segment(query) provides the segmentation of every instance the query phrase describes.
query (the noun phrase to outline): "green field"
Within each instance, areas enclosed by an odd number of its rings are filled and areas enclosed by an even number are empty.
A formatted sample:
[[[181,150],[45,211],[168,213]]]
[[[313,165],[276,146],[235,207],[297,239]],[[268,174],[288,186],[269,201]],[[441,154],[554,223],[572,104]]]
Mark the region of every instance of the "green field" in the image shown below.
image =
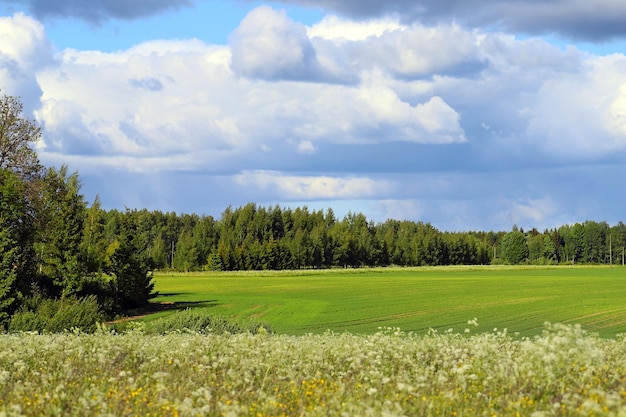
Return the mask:
[[[421,334],[432,328],[441,331],[453,330],[462,333],[469,327],[472,333],[507,328],[509,333],[518,332],[522,337],[540,334],[545,322],[579,324],[585,329],[607,337],[626,332],[626,269],[621,267],[455,267],[400,269],[373,269],[314,271],[220,273],[155,274],[156,289],[160,292],[156,302],[174,302],[177,307],[205,308],[213,314],[236,318],[240,320],[253,319],[267,323],[275,332],[294,335],[322,333],[326,331],[372,334],[382,327],[392,327]],[[477,317],[479,327],[469,326],[467,321]]]

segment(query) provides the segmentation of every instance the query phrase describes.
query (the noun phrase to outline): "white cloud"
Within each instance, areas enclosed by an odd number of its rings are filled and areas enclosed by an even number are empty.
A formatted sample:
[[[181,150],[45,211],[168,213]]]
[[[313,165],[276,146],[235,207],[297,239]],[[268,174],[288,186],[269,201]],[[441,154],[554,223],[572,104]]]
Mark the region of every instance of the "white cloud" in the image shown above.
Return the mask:
[[[626,90],[624,81],[626,77],[626,56],[617,55],[589,58],[581,72],[564,74],[560,77],[547,80],[525,112],[528,116],[528,128],[526,134],[542,148],[553,154],[571,157],[597,157],[626,149],[626,113],[623,106],[626,101]]]
[[[265,171],[246,171],[235,177],[236,183],[242,186],[255,188],[275,194],[275,198],[293,200],[338,199],[354,199],[371,197],[390,192],[394,185],[387,181],[378,180],[362,177],[303,176],[285,175],[277,172]]]
[[[510,224],[541,225],[545,223],[545,219],[548,218],[557,212],[557,208],[556,204],[551,197],[547,196],[546,197],[526,199],[517,199],[514,201],[508,201],[504,202],[504,210],[501,216]]]
[[[40,70],[54,63],[53,48],[46,36],[43,25],[35,20],[21,13],[17,13],[11,17],[0,17],[0,86],[4,94],[19,96],[22,100],[26,111],[29,115],[36,107],[41,93],[36,76]]]
[[[305,27],[290,20],[287,16],[285,11],[279,12],[267,6],[260,6],[249,13],[231,37],[230,42],[232,53],[232,67],[236,73],[246,77],[274,80],[286,79],[297,80],[304,80],[314,77],[318,71],[315,51],[306,33]]]
[[[307,30],[309,37],[331,40],[340,43],[344,41],[363,41],[371,37],[379,37],[388,32],[392,32],[403,28],[398,19],[389,17],[364,21],[355,21],[344,19],[334,15],[330,15],[324,17],[320,22],[313,25]]]
[[[610,132],[616,137],[626,137],[626,81],[617,89],[617,96],[611,105],[610,109],[607,116],[608,120],[608,127]]]
[[[456,25],[445,25],[434,27],[427,27],[415,25],[394,30],[355,46],[364,65],[368,63],[379,66],[383,62],[385,69],[401,77],[415,78],[429,77],[435,74],[453,74],[457,75],[473,74],[484,66],[482,53],[478,46],[478,38],[475,34]]]
[[[413,105],[401,98],[392,86],[394,82],[380,77],[376,74],[363,74],[363,82],[357,86],[329,85],[322,87],[312,85],[306,86],[290,86],[289,92],[279,88],[271,94],[265,94],[266,99],[276,95],[275,106],[289,108],[279,112],[272,109],[272,115],[267,116],[283,121],[288,116],[291,124],[283,136],[301,138],[312,142],[321,141],[336,143],[382,143],[390,141],[400,141],[436,144],[462,142],[466,140],[463,130],[460,125],[460,115],[440,97],[431,96]],[[258,118],[264,124],[268,117]],[[256,131],[261,131],[268,128],[259,126]],[[274,131],[281,126],[270,125]],[[265,103],[264,110],[273,105]]]
[[[356,107],[362,110],[363,120],[368,120],[371,126],[371,130],[377,135],[388,140],[397,140],[421,143],[447,143],[462,142],[466,140],[463,130],[460,125],[460,116],[439,96],[431,97],[428,101],[414,105],[400,99],[396,92],[387,86],[379,84],[377,80],[372,80],[371,84],[362,86],[356,98]]]
[[[415,87],[386,76],[366,72],[360,85],[296,83],[252,81],[236,76],[231,70],[231,56],[229,48],[208,45],[196,40],[184,41],[153,41],[114,53],[67,50],[59,54],[59,65],[39,72],[38,77],[44,91],[38,116],[47,129],[45,153],[118,155],[133,158],[134,169],[150,168],[152,159],[162,157],[171,160],[186,155],[187,161],[180,169],[204,166],[217,155],[224,159],[219,165],[224,166],[236,156],[262,149],[278,157],[287,151],[280,145],[291,137],[297,145],[292,149],[301,154],[315,154],[320,141],[335,143],[378,143],[388,141],[407,141],[419,143],[453,143],[465,140],[459,114],[440,97],[426,94],[413,105],[399,96],[396,90],[415,91]],[[285,15],[262,7],[252,12],[277,17],[280,22],[287,24]],[[165,164],[170,170],[174,164]]]
[[[335,18],[310,31],[326,45],[310,41],[304,27],[290,20],[285,13],[260,6],[245,18],[233,39],[233,49],[256,51],[249,60],[238,64],[230,48],[207,45],[197,40],[177,41],[159,40],[143,43],[128,50],[111,53],[67,50],[59,54],[59,65],[35,71],[44,93],[39,118],[47,126],[47,152],[133,156],[140,165],[142,159],[188,155],[185,168],[202,166],[212,154],[228,158],[221,164],[236,163],[233,157],[264,148],[267,158],[282,157],[290,151],[319,156],[321,142],[352,144],[398,142],[445,144],[468,142],[467,126],[491,125],[490,134],[517,138],[519,147],[526,147],[525,141],[550,155],[593,148],[595,155],[621,148],[623,127],[623,55],[601,58],[584,56],[572,49],[561,51],[535,39],[519,41],[510,36],[465,30],[457,26],[400,26],[392,21],[356,24]],[[348,84],[281,81],[279,74],[292,69],[307,72],[299,64],[317,64],[318,60],[351,72],[358,83]],[[239,77],[231,70],[239,65],[270,78],[270,82]],[[456,76],[453,70],[473,60],[487,66],[468,78],[463,71]],[[286,46],[274,44],[281,34],[287,34]],[[431,74],[427,79],[404,78],[408,75]],[[37,39],[46,39],[43,29],[39,26]],[[28,19],[19,21],[20,25],[34,26]],[[286,140],[298,145],[285,148]],[[284,61],[273,62],[274,53]],[[590,138],[603,144],[590,143]]]
[[[231,115],[238,104],[232,93],[236,87],[229,69],[229,53],[223,48],[207,46],[196,41],[155,42],[117,53],[106,54],[89,52],[66,51],[61,55],[62,63],[58,68],[50,69],[39,74],[39,79],[44,90],[41,109],[37,115],[47,128],[48,151],[60,151],[71,152],[72,147],[64,143],[78,136],[72,132],[80,131],[86,146],[95,152],[113,155],[134,155],[138,157],[186,153],[202,149],[222,150],[240,146],[244,139]],[[150,85],[158,85],[160,88],[145,88]]]
[[[298,143],[297,148],[298,152],[304,154],[311,154],[316,152],[316,148],[314,144],[311,141],[307,140],[303,140]]]

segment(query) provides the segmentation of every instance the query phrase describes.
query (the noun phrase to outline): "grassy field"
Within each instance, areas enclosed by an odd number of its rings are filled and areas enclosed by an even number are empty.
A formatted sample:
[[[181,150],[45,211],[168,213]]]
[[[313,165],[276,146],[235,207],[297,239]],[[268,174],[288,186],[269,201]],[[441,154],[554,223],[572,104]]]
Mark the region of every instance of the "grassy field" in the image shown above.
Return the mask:
[[[491,332],[495,327],[525,336],[540,334],[545,322],[579,324],[585,329],[607,337],[626,332],[626,269],[619,267],[561,267],[453,267],[406,269],[373,269],[318,271],[171,274],[159,273],[155,275],[156,288],[160,294],[156,301],[173,302],[182,307],[205,308],[217,315],[264,321],[276,332],[291,335],[320,334],[326,331],[372,334],[382,327],[395,327],[407,332],[425,333],[430,329],[463,333],[470,319],[477,318],[480,325],[471,332]]]

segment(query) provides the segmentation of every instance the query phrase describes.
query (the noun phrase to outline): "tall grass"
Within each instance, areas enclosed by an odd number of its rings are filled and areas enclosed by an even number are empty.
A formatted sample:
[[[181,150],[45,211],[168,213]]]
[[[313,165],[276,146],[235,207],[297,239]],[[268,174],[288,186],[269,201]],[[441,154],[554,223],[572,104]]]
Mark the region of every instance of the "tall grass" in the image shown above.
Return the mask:
[[[329,416],[500,416],[626,416],[626,337],[604,338],[584,332],[579,326],[547,325],[541,335],[531,338],[511,337],[504,329],[473,335],[476,323],[472,321],[466,324],[469,333],[430,332],[423,337],[389,328],[370,335],[336,334],[293,336],[251,333],[202,335],[197,333],[153,335],[138,331],[116,334],[103,331],[92,334],[69,333],[53,335],[18,334],[0,337],[0,415],[13,416],[132,416]]]
[[[144,324],[145,328],[143,329],[146,333],[163,335],[173,332],[182,332],[204,334],[229,334],[244,333],[248,332],[254,334],[261,332],[267,333],[271,330],[268,326],[253,320],[248,320],[244,322],[240,322],[220,316],[215,316],[210,314],[206,311],[199,309],[186,309],[164,317],[162,317]]]

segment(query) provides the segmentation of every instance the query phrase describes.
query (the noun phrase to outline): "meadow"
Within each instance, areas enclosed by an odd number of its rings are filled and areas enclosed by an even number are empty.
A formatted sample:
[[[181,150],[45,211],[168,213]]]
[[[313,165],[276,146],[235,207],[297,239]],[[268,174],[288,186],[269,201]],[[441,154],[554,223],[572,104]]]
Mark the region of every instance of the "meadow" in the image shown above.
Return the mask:
[[[517,267],[491,266],[487,267],[394,268],[303,271],[168,274],[160,273],[155,274],[156,289],[160,292],[157,302],[175,302],[177,306],[206,309],[209,313],[242,320],[251,319],[266,323],[277,333],[293,335],[318,334],[328,331],[371,335],[381,327],[399,328],[403,331],[424,334],[430,330],[463,332],[468,319],[478,318],[480,331],[505,328],[522,336],[533,336],[541,333],[545,322],[581,325],[584,329],[609,337],[626,332],[626,267]]]
[[[547,325],[539,336],[532,338],[512,337],[502,330],[474,335],[432,332],[423,336],[403,333],[396,329],[386,329],[370,335],[332,334],[296,336],[246,333],[205,335],[184,332],[155,336],[137,330],[122,334],[112,334],[104,331],[93,334],[16,334],[0,336],[0,415],[7,416],[423,416],[626,416],[626,354],[624,337],[603,338],[585,333],[579,326]],[[466,323],[471,333],[474,323]]]

